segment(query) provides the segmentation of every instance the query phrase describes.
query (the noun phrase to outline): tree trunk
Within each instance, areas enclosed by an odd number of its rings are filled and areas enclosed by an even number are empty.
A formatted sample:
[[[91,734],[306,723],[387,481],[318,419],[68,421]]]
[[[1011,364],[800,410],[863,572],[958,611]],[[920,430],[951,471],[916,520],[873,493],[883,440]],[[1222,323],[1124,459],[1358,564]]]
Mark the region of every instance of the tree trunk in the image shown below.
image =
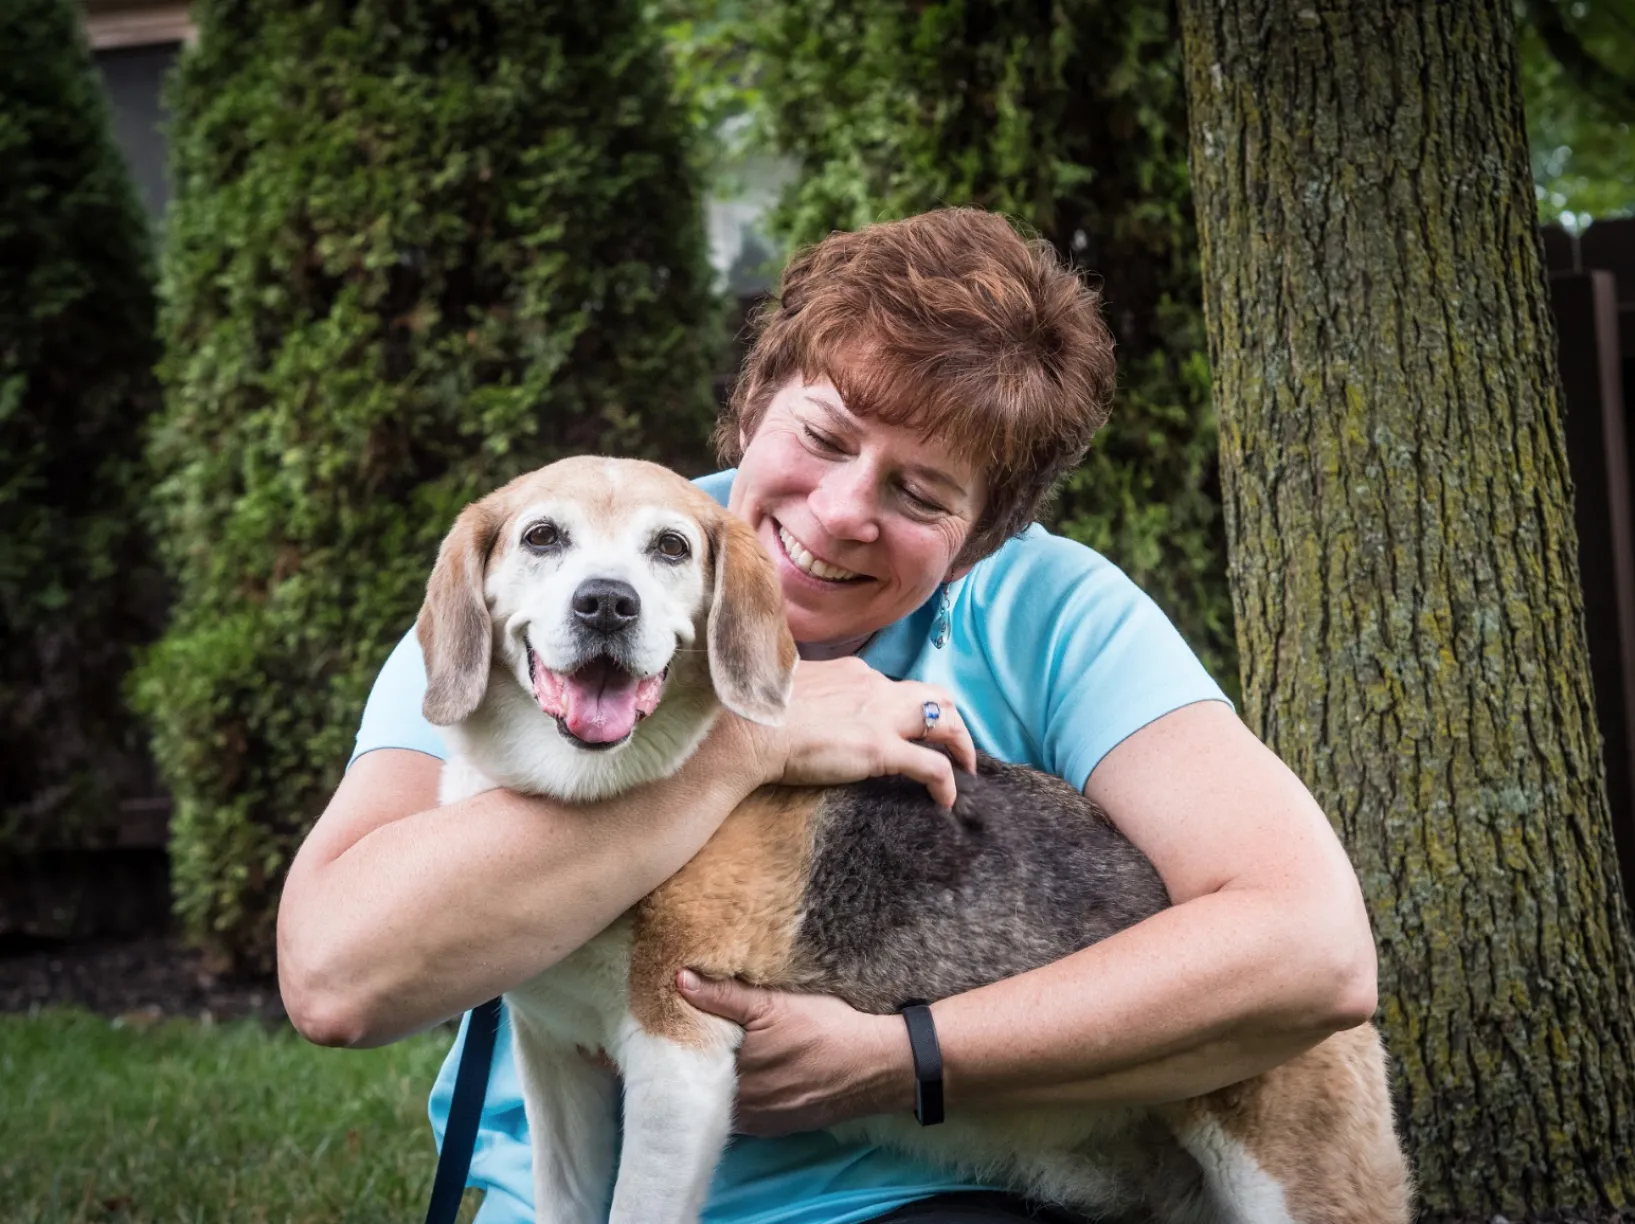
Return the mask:
[[[1597,1216],[1635,1201],[1635,953],[1617,877],[1587,661],[1554,346],[1537,244],[1509,0],[1181,0],[1195,185],[1246,720],[1307,782],[1341,831],[1365,886],[1381,954],[1381,1014],[1395,1065],[1399,1125],[1416,1165],[1425,1219],[1470,1220],[1582,1211]]]

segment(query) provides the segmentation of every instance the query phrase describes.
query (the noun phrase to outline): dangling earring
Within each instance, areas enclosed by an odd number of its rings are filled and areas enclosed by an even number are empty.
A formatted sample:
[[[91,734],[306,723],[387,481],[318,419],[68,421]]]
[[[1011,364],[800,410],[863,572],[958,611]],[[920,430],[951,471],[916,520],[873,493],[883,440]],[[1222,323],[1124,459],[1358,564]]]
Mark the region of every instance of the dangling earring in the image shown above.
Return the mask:
[[[934,648],[942,649],[948,640],[951,615],[951,602],[950,585],[945,582],[940,589],[939,605],[934,620],[932,642]]]

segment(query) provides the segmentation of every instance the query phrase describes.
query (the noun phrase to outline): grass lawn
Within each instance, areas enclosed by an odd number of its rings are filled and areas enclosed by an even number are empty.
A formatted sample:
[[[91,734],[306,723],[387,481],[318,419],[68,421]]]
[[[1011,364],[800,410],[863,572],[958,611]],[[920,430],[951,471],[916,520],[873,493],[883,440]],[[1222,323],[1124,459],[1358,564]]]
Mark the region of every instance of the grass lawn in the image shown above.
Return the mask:
[[[239,1221],[261,1224],[421,1222],[435,1167],[435,1151],[425,1112],[426,1094],[453,1034],[440,1029],[379,1050],[341,1051],[313,1047],[286,1026],[272,1033],[254,1020],[214,1025],[171,1019],[142,1029],[76,1010],[54,1009],[31,1015],[0,1015],[0,1219],[7,1224],[200,1224]]]

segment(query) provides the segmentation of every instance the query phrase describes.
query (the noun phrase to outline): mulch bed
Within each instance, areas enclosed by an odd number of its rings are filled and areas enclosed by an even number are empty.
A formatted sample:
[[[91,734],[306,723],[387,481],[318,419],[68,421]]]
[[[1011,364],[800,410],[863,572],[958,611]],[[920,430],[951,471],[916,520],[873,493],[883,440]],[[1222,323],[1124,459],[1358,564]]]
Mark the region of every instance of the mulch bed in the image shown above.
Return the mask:
[[[270,1022],[284,1021],[286,1015],[273,980],[234,980],[206,971],[199,955],[167,936],[149,936],[135,939],[109,939],[58,944],[37,943],[0,949],[0,1013],[24,1013],[48,1006],[78,1006],[132,1023],[151,1022],[171,1016],[215,1021],[251,1017]]]

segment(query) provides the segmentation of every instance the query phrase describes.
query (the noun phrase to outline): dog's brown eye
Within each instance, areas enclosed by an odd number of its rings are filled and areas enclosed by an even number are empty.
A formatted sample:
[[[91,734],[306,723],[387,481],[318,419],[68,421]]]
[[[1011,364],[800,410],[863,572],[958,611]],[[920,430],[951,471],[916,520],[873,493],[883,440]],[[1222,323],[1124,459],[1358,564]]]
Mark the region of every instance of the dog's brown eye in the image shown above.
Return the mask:
[[[655,541],[655,548],[666,560],[678,561],[687,557],[691,551],[686,539],[678,533],[671,531],[661,532]]]
[[[523,537],[524,542],[533,549],[548,549],[556,546],[561,540],[560,531],[554,524],[547,522],[533,525],[525,533]]]

